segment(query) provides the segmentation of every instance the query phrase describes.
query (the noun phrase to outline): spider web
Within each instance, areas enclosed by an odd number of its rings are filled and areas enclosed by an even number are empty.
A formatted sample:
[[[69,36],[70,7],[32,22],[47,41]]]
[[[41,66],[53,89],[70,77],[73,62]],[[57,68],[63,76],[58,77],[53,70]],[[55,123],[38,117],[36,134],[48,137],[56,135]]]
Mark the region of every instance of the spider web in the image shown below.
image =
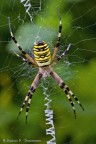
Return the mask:
[[[95,123],[96,119],[96,111],[95,113],[96,105],[95,91],[96,69],[96,50],[95,46],[96,42],[96,36],[95,32],[96,28],[96,4],[95,0],[91,1],[87,0],[71,1],[72,0],[66,1],[61,0],[53,2],[49,0],[48,2],[38,0],[34,1],[30,0],[8,1],[2,0],[0,7],[0,55],[0,67],[0,107],[1,123],[0,127],[1,131],[0,141],[7,142],[11,142],[40,143],[44,144],[52,139],[52,135],[46,135],[46,131],[53,125],[46,125],[46,118],[46,96],[50,101],[50,109],[53,114],[54,130],[53,130],[56,142],[53,142],[59,144],[74,143],[79,144],[83,143],[94,144],[96,143],[95,136],[96,138],[96,127]],[[26,127],[25,120],[25,108],[17,122],[16,118],[20,107],[28,90],[30,85],[34,79],[38,70],[36,68],[28,66],[19,59],[14,55],[14,51],[21,55],[14,43],[10,39],[7,17],[10,16],[11,24],[13,32],[16,38],[22,47],[29,53],[33,56],[32,48],[35,40],[42,40],[46,41],[49,45],[52,53],[53,52],[55,43],[57,39],[59,21],[58,16],[56,9],[56,5],[60,10],[62,19],[63,29],[61,41],[61,45],[57,55],[58,56],[66,49],[69,43],[71,43],[71,47],[69,51],[65,57],[53,67],[54,71],[61,77],[76,95],[86,110],[83,112],[75,101],[74,101],[77,113],[77,119],[75,120],[71,106],[65,95],[51,77],[45,80],[41,80],[32,100],[29,112],[28,120],[28,124]]]

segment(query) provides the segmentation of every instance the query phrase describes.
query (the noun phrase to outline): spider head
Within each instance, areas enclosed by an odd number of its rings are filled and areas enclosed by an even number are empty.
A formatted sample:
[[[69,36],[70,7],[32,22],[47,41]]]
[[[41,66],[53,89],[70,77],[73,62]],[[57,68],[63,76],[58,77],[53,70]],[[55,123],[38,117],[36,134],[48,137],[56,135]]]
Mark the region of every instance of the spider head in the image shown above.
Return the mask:
[[[43,41],[38,41],[33,44],[36,46],[42,46],[46,43]]]

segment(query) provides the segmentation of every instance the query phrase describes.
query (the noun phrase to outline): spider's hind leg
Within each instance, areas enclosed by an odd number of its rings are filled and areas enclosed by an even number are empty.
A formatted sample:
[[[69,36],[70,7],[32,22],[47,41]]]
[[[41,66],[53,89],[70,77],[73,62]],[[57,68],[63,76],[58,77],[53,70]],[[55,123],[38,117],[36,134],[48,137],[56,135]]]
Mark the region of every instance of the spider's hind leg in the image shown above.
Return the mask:
[[[17,118],[18,119],[21,113],[22,112],[25,105],[29,98],[30,92],[28,90],[28,93],[24,100],[24,101],[21,107],[18,115]]]
[[[70,91],[68,87],[68,91],[69,93],[75,100],[80,106],[84,112],[84,109],[78,98],[77,98],[71,90]]]
[[[26,112],[26,124],[27,122],[28,112],[29,110],[32,97],[37,87],[38,83],[42,76],[42,75],[39,71],[35,78],[32,84],[31,85],[31,86],[26,97],[25,98],[25,99],[20,109],[20,111],[17,117],[17,120],[20,115],[26,103],[27,103]]]
[[[74,112],[75,116],[76,119],[76,113],[75,109],[74,104],[70,96],[71,96],[75,99],[82,109],[83,111],[84,109],[77,97],[75,96],[69,88],[57,74],[52,70],[51,70],[50,74],[55,80],[63,91],[64,91],[68,99],[69,100]]]

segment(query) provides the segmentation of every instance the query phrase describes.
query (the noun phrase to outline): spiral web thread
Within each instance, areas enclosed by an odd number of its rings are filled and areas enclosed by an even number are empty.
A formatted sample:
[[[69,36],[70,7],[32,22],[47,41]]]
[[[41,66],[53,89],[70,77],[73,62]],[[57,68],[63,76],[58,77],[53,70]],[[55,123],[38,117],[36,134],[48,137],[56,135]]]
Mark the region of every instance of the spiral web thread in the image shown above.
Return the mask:
[[[48,83],[44,82],[46,81],[44,79],[43,88],[43,93],[45,97],[45,101],[44,106],[46,106],[45,112],[46,122],[46,126],[49,128],[46,128],[46,135],[52,136],[51,137],[51,138],[48,142],[47,140],[47,144],[56,144],[55,129],[53,119],[53,110],[51,108],[51,104],[52,100],[50,98],[50,93],[48,91]]]

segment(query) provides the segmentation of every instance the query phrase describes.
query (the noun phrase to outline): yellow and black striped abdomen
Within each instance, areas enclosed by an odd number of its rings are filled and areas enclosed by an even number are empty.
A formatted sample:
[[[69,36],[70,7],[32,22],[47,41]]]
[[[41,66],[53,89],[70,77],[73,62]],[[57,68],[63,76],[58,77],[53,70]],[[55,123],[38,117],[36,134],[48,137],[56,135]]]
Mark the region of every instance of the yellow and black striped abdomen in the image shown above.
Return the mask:
[[[47,43],[40,41],[38,42],[34,45],[34,56],[36,63],[37,61],[38,66],[42,67],[43,65],[43,67],[46,66],[50,65],[51,58],[49,46],[48,47]]]

